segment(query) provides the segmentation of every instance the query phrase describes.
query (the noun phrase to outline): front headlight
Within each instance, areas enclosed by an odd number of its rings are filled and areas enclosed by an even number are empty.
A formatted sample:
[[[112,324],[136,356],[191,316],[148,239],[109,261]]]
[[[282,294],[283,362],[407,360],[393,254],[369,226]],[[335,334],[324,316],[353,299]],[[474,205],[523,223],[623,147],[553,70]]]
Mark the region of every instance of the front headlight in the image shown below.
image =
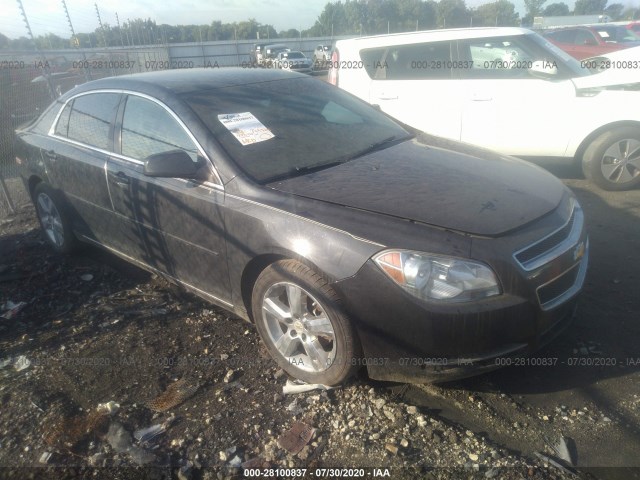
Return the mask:
[[[471,301],[501,294],[496,276],[488,266],[474,261],[428,254],[420,252],[399,250],[386,250],[373,257],[378,266],[394,281],[408,292],[421,299],[431,301],[460,302]]]

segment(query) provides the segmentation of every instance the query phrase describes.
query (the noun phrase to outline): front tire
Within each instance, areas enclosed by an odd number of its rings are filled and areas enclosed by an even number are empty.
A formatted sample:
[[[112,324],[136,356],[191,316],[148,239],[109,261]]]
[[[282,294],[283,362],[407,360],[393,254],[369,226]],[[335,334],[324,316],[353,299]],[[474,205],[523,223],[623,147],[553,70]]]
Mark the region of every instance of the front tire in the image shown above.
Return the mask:
[[[640,185],[640,128],[630,127],[623,127],[604,133],[592,142],[583,155],[582,166],[585,176],[602,189],[613,191],[627,190]]]
[[[279,366],[291,376],[309,383],[336,385],[343,383],[357,370],[360,348],[350,321],[341,310],[339,297],[326,280],[310,268],[294,260],[282,260],[271,265],[262,272],[255,283],[252,298],[252,311],[257,329],[269,353]]]
[[[33,195],[34,201],[38,218],[46,240],[51,247],[58,253],[69,253],[75,249],[77,245],[77,240],[74,235],[71,226],[71,220],[65,203],[60,194],[51,187],[45,183],[41,183],[36,186]]]

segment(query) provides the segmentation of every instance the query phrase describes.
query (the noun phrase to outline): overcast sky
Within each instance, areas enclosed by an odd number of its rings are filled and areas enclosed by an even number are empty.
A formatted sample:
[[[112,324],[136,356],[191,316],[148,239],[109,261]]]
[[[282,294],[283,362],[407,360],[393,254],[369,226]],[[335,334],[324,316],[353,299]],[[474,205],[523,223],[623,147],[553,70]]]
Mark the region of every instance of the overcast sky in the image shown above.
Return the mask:
[[[303,29],[311,27],[325,6],[327,0],[182,0],[167,1],[146,0],[97,0],[103,23],[115,25],[117,11],[121,24],[129,18],[150,18],[160,24],[208,24],[215,20],[226,22],[242,21],[253,17],[262,24],[272,24],[278,31],[292,28]],[[63,9],[61,0],[23,0],[23,4],[35,36],[49,32],[65,37],[70,37],[70,32]],[[26,35],[26,29],[16,0],[0,0],[0,32],[11,38]],[[67,0],[68,9],[76,32],[91,32],[99,26],[93,1]],[[522,17],[524,11],[523,0],[511,0]],[[467,0],[467,5],[472,8],[488,1],[485,0]],[[571,0],[565,1],[572,9],[574,2]],[[548,0],[548,4],[563,0]],[[621,0],[610,0],[611,4]],[[620,3],[629,3],[624,0]]]

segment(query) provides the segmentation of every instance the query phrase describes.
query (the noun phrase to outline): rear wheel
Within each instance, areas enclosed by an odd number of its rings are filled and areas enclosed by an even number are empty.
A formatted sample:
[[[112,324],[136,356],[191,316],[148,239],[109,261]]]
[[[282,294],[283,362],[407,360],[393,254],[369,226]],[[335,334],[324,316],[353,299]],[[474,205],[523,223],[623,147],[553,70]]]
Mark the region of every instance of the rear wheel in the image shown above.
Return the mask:
[[[624,127],[606,132],[594,140],[583,155],[582,165],[585,176],[601,188],[606,190],[617,191],[630,189],[640,185],[640,128],[630,127]]]
[[[45,183],[40,183],[34,190],[34,199],[37,215],[47,241],[54,250],[60,253],[69,253],[76,247],[77,241],[72,231],[70,217],[65,206],[64,202],[58,192]]]
[[[282,369],[292,376],[308,383],[334,385],[342,383],[354,373],[358,366],[359,348],[351,322],[340,309],[340,302],[336,293],[324,279],[310,268],[294,260],[283,260],[270,265],[259,276],[253,290],[252,309],[257,329],[270,354]]]

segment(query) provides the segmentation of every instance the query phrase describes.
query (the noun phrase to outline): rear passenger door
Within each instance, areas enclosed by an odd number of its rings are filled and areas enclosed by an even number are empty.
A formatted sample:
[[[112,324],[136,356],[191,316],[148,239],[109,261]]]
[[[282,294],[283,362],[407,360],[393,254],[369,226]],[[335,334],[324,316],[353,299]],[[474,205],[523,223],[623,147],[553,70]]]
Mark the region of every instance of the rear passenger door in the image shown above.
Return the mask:
[[[119,93],[101,92],[80,95],[68,101],[49,134],[57,141],[50,143],[51,148],[42,152],[49,176],[54,186],[63,191],[71,207],[75,210],[74,229],[85,235],[102,243],[109,244],[113,219],[113,212],[105,175],[106,164],[113,149],[113,127],[121,97]]]
[[[208,162],[194,138],[168,107],[148,97],[128,94],[120,114],[118,142],[121,154],[109,160],[108,181],[115,209],[121,220],[120,228],[122,241],[118,247],[120,251],[205,293],[224,304],[230,296],[226,254],[224,218],[224,190],[219,180],[203,176],[202,180],[148,177],[143,174],[145,158],[151,155],[178,149],[184,150],[194,161]]]
[[[461,113],[460,83],[455,80],[454,72],[456,64],[452,60],[452,42],[443,41],[375,48],[361,51],[361,57],[367,72],[372,80],[370,86],[369,103],[380,106],[381,110],[414,127],[432,134],[456,140],[460,139]]]

